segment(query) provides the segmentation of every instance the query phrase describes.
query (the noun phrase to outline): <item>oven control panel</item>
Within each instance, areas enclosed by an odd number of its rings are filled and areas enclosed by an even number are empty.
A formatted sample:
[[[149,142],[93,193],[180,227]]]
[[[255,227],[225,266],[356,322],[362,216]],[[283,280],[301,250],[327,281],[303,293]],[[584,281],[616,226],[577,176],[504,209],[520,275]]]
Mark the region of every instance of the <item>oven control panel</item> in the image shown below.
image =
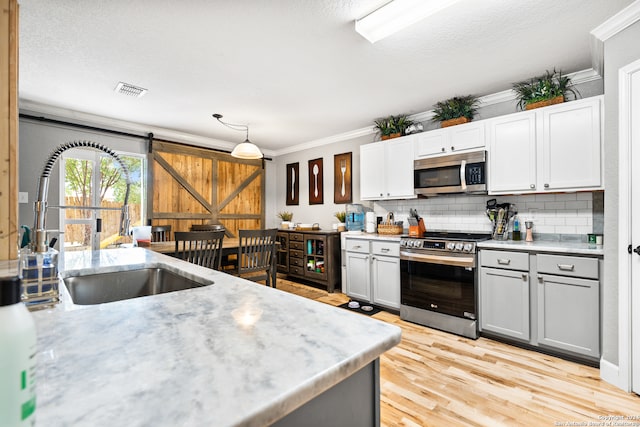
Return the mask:
[[[402,238],[399,245],[404,248],[411,249],[436,250],[443,251],[457,252],[470,253],[475,252],[475,242],[457,241],[450,241],[434,240],[422,239]]]

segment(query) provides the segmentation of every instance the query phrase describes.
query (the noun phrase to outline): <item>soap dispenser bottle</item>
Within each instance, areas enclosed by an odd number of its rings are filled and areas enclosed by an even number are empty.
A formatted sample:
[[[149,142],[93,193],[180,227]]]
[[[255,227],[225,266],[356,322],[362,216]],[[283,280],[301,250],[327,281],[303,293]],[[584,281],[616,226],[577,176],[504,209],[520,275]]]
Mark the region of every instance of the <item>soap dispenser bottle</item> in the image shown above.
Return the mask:
[[[515,241],[520,241],[521,239],[521,234],[520,227],[521,229],[520,220],[517,212],[515,212],[513,223],[513,228],[512,239]]]
[[[4,427],[23,427],[35,425],[36,396],[35,391],[36,359],[36,339],[35,324],[29,311],[21,300],[21,287],[22,283],[20,277],[5,277],[0,279],[0,340],[1,344],[0,349],[0,423]]]

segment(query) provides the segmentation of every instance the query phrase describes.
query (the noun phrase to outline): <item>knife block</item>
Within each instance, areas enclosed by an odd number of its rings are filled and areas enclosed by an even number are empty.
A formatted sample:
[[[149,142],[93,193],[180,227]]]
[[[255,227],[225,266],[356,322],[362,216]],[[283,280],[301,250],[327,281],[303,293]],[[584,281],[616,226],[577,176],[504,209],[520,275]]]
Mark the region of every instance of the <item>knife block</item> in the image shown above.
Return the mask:
[[[422,237],[426,230],[423,219],[421,217],[418,222],[418,225],[410,225],[409,228],[409,236],[412,237]]]

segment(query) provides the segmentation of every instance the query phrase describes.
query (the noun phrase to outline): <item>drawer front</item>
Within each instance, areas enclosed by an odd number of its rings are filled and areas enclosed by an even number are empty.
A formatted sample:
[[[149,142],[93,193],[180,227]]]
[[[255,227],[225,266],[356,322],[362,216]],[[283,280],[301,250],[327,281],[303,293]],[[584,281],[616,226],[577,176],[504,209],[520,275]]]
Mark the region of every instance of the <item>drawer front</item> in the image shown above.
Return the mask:
[[[289,262],[290,266],[295,266],[302,267],[304,266],[304,262],[303,258],[296,258],[290,257]]]
[[[346,239],[346,250],[350,252],[369,253],[369,241],[365,240],[357,239]]]
[[[304,239],[303,234],[301,233],[290,233],[289,238],[290,241],[303,241]]]
[[[291,241],[289,245],[290,249],[296,250],[303,251],[304,247],[304,243],[302,242],[295,241]]]
[[[512,252],[506,251],[486,250],[484,249],[480,251],[481,265],[485,267],[490,267],[503,269],[529,271],[529,253],[525,252]]]
[[[294,258],[299,259],[297,258],[302,259],[304,255],[303,251],[299,250],[290,250],[289,252],[291,260],[292,259]]]
[[[379,241],[372,241],[371,244],[373,254],[390,256],[399,257],[400,247],[399,242]]]
[[[289,274],[294,275],[300,276],[304,276],[304,268],[302,267],[294,266],[290,266],[289,270]]]
[[[595,279],[599,279],[598,259],[596,258],[557,255],[537,254],[537,262],[538,272],[564,276],[590,278]]]

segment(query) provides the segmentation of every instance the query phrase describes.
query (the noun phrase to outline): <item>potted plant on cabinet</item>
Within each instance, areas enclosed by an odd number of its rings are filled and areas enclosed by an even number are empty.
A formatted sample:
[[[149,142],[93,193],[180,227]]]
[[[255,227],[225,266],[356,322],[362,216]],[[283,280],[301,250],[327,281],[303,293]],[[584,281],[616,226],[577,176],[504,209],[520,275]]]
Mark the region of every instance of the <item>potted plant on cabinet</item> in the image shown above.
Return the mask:
[[[292,212],[282,211],[277,214],[278,218],[282,220],[281,224],[281,228],[283,229],[287,229],[290,227],[293,214]]]
[[[406,129],[414,122],[407,117],[409,116],[402,114],[404,115],[393,116],[393,115],[383,118],[374,120],[375,126],[379,133],[382,140],[399,137],[405,134]]]
[[[570,78],[554,68],[552,73],[547,70],[545,74],[540,76],[534,77],[529,80],[513,84],[513,89],[517,95],[518,102],[517,106],[522,110],[528,110],[564,102],[566,99],[567,94],[572,94],[575,100],[580,93],[574,88]]]
[[[458,96],[436,103],[433,110],[434,115],[432,121],[441,123],[441,127],[446,127],[466,123],[472,120],[477,111],[479,101],[477,97],[473,95],[468,95],[466,96]]]

